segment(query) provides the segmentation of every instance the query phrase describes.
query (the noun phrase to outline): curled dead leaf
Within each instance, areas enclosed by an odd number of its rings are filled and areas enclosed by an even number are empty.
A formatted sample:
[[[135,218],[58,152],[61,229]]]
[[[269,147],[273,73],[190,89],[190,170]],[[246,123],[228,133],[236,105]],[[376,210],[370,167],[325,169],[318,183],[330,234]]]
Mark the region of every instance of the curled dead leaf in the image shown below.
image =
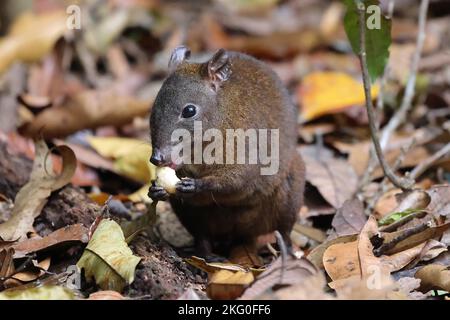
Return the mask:
[[[4,240],[21,239],[26,238],[27,233],[33,230],[32,227],[34,220],[40,213],[52,191],[59,189],[69,183],[76,169],[76,158],[72,150],[66,146],[59,146],[55,148],[61,155],[63,163],[62,168],[62,172],[58,175],[52,175],[46,170],[50,170],[49,159],[48,155],[49,151],[43,139],[35,142],[35,146],[36,154],[29,182],[23,186],[16,196],[14,208],[10,219],[4,223],[0,225],[0,235]]]

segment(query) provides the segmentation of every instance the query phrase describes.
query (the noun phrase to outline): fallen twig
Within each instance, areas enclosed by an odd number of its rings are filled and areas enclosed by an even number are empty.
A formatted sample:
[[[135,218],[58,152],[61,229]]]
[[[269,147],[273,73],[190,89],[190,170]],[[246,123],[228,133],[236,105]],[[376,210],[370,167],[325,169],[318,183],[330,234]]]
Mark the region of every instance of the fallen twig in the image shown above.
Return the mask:
[[[421,175],[430,167],[441,158],[448,154],[450,154],[450,143],[448,143],[448,144],[428,158],[426,159],[414,168],[408,176],[412,179],[416,179]]]
[[[384,150],[391,135],[398,127],[402,123],[406,120],[406,116],[411,107],[412,100],[414,96],[415,90],[416,76],[420,60],[425,38],[425,29],[429,0],[422,0],[419,11],[419,20],[418,33],[416,43],[416,48],[413,57],[405,91],[400,108],[384,128],[380,140],[380,144]]]

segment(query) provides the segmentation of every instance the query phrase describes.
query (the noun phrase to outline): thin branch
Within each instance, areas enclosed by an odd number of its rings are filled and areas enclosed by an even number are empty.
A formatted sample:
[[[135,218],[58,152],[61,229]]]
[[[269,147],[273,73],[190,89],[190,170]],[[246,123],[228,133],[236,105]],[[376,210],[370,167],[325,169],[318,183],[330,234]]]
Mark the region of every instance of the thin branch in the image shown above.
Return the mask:
[[[398,127],[402,123],[406,120],[406,116],[411,107],[413,96],[414,98],[415,90],[416,76],[426,35],[425,32],[427,13],[429,4],[429,0],[422,0],[419,11],[419,20],[418,33],[416,43],[416,48],[413,57],[405,91],[400,108],[390,120],[383,130],[380,141],[382,148],[384,149],[389,141],[391,135]]]
[[[406,115],[411,107],[411,103],[414,96],[415,88],[416,76],[423,47],[425,36],[425,29],[427,12],[428,8],[429,0],[423,0],[421,3],[419,17],[419,25],[415,51],[411,65],[406,88],[400,108],[397,112],[391,119],[382,132],[380,141],[381,149],[385,150],[390,138],[390,137],[400,124],[405,121]],[[372,146],[370,153],[369,163],[359,185],[359,190],[363,189],[371,180],[371,176],[376,167],[377,162],[375,157],[376,153]],[[387,72],[386,67],[381,82],[379,95],[377,101],[377,117],[379,117],[383,109],[383,95]],[[390,19],[393,15],[394,5],[394,0],[390,0],[388,7],[388,15]],[[379,128],[379,123],[377,123],[377,128]]]
[[[422,174],[430,167],[441,158],[445,156],[450,153],[450,143],[446,145],[441,149],[435,153],[430,157],[426,159],[414,168],[411,172],[409,176],[411,179],[415,179],[419,177]]]
[[[359,58],[362,71],[366,103],[366,107],[368,116],[370,131],[376,154],[386,177],[396,186],[402,189],[411,189],[415,182],[407,178],[398,177],[392,170],[385,159],[378,138],[378,132],[373,104],[372,105],[371,88],[369,74],[367,66],[367,60],[365,44],[366,37],[365,9],[364,3],[360,0],[355,0],[355,3],[358,9],[360,36],[359,42],[360,46]]]
[[[381,118],[384,108],[384,93],[387,80],[389,72],[389,66],[390,65],[386,64],[380,81],[380,85],[379,92],[377,97],[376,106],[376,114],[377,122],[376,120],[377,129],[380,130]],[[377,159],[375,151],[373,146],[371,146],[369,159],[366,170],[359,183],[358,190],[360,190],[370,183],[371,176],[375,169],[377,164]],[[395,0],[390,0],[388,4],[388,9],[387,18],[392,19],[394,11]],[[382,147],[383,151],[386,149]]]

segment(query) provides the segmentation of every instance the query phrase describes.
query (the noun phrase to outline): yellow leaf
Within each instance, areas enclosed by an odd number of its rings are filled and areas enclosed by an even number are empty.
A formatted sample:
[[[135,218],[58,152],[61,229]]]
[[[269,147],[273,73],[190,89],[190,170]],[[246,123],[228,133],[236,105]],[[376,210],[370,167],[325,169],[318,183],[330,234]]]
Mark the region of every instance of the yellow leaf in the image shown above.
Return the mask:
[[[235,271],[235,272],[227,270],[220,270],[212,275],[210,281],[210,283],[220,284],[239,285],[247,285],[253,282],[254,278],[253,274],[251,272]]]
[[[140,260],[140,257],[135,256],[125,241],[125,238],[121,228],[116,222],[108,219],[103,219],[98,226],[94,233],[77,265],[81,269],[85,270],[86,279],[94,278],[97,284],[104,290],[114,290],[120,292],[126,284],[131,284],[134,280],[135,269]]]
[[[53,285],[45,285],[47,286],[36,287],[25,289],[13,289],[4,291],[0,293],[0,300],[72,300],[76,298],[75,293],[67,288],[65,287]]]
[[[129,199],[133,202],[152,202],[152,200],[148,197],[149,187],[150,189],[150,184],[146,184],[143,186],[138,190],[128,196]]]
[[[8,35],[0,40],[0,73],[4,72],[11,64],[17,60],[28,62],[38,61],[52,49],[57,40],[67,32],[66,22],[67,16],[64,11],[53,11],[49,13],[38,15],[28,12],[23,14],[14,22]]]
[[[155,168],[149,161],[152,150],[150,144],[145,141],[135,139],[114,137],[89,137],[88,142],[101,156],[115,159],[114,168],[120,173],[130,178],[140,182],[147,183],[155,179]]]
[[[301,108],[301,118],[306,121],[311,120],[323,115],[336,113],[353,106],[361,106],[365,104],[365,96],[362,82],[357,81],[347,74],[338,72],[314,72],[304,78],[299,89],[299,96]],[[372,98],[376,98],[380,88],[375,84],[371,89]]]
[[[243,267],[239,265],[230,263],[214,262],[206,262],[206,260],[205,259],[194,256],[185,259],[186,262],[208,273],[212,274],[222,270],[226,270],[236,272],[234,271],[238,271],[247,272],[246,268]]]
[[[213,299],[234,299],[242,295],[244,291],[255,279],[252,272],[221,270],[211,275],[208,283],[207,292],[209,297]]]

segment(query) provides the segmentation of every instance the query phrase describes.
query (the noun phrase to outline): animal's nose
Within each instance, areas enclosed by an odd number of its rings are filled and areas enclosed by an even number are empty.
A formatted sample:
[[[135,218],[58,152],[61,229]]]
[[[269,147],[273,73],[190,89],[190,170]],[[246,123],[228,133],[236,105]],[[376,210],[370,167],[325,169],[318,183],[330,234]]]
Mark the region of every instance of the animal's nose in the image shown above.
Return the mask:
[[[153,149],[152,155],[150,159],[150,162],[156,166],[160,166],[160,165],[164,164],[165,160],[160,150],[155,148],[156,149]]]

